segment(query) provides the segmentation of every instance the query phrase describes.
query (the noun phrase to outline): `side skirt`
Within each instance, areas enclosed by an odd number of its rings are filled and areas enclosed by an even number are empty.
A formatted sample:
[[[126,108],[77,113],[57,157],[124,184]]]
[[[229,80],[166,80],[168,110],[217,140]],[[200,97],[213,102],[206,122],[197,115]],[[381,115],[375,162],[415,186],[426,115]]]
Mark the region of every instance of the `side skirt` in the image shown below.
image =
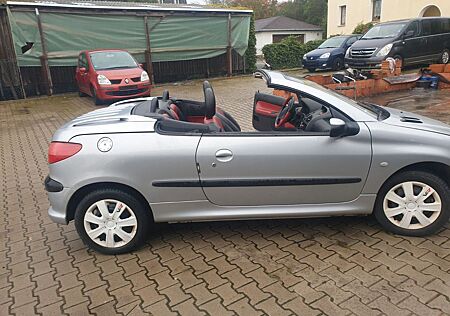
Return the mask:
[[[324,217],[333,216],[356,215],[367,215],[372,213],[374,207],[376,196],[375,194],[365,194],[352,201],[341,203],[310,204],[294,205],[274,205],[253,207],[251,206],[232,206],[228,207],[215,205],[206,200],[196,201],[170,202],[160,203],[152,203],[151,206],[153,213],[155,222],[193,222],[208,221],[231,220],[261,219],[280,218]]]

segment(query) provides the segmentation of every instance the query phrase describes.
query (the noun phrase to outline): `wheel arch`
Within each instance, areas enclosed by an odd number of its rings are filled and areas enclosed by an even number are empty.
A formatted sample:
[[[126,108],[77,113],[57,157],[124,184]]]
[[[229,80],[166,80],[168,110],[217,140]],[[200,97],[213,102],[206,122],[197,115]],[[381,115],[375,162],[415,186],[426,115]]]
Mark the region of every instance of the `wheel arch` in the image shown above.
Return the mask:
[[[67,221],[73,220],[75,215],[75,211],[78,204],[84,196],[93,191],[99,189],[105,189],[105,188],[121,190],[132,195],[140,201],[146,208],[151,217],[152,221],[154,221],[153,213],[149,202],[142,193],[128,185],[120,183],[114,182],[99,182],[95,183],[88,184],[78,189],[70,198],[68,203],[66,212],[67,216]]]
[[[402,168],[398,170],[387,178],[382,184],[379,189],[378,192],[383,188],[387,181],[389,181],[393,177],[401,173],[408,171],[417,171],[428,172],[438,177],[447,183],[448,186],[450,186],[450,166],[440,162],[433,162],[427,161],[429,162],[422,162],[411,164]]]

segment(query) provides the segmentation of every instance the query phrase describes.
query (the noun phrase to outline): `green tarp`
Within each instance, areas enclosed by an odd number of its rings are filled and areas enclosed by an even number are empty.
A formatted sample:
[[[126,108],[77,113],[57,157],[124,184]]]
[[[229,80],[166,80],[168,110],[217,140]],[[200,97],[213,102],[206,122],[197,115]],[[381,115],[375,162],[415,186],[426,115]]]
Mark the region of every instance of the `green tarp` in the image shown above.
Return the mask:
[[[128,15],[89,15],[58,13],[48,13],[40,11],[50,66],[76,66],[78,53],[83,50],[116,48],[129,50],[140,62],[144,62],[144,52],[146,48],[146,37],[144,17]],[[153,62],[187,60],[214,57],[225,53],[228,42],[228,15],[204,16],[169,16],[163,18],[159,17],[149,16],[147,21],[150,32],[152,58]],[[9,11],[9,15],[19,66],[39,66],[42,49],[37,23],[37,18],[34,12]],[[232,46],[240,55],[244,54],[248,43],[250,19],[250,15],[232,15]],[[21,48],[28,43],[34,43],[32,48],[23,54]]]

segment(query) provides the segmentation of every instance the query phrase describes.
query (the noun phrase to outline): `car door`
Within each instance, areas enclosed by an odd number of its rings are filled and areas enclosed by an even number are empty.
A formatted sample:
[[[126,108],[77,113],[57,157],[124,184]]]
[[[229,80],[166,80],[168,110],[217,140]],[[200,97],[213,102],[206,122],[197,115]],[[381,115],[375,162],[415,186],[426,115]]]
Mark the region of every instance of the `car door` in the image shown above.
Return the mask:
[[[87,61],[86,54],[82,52],[79,56],[77,69],[76,70],[76,80],[78,84],[80,91],[87,92],[89,91],[89,78],[88,74],[89,70],[89,65]],[[81,70],[79,70],[83,68],[86,70],[83,73]]]
[[[209,134],[202,137],[198,146],[196,158],[199,167],[201,183],[206,196],[210,202],[220,206],[287,205],[346,202],[356,199],[360,195],[369,170],[371,158],[371,139],[369,131],[365,124],[361,123],[358,135],[348,137],[334,138],[324,134],[291,132],[271,133]]]
[[[419,21],[412,21],[405,30],[403,34],[402,45],[403,46],[400,53],[404,59],[405,65],[420,62],[421,56],[426,48],[426,38],[422,37],[419,37],[420,33],[420,25]]]

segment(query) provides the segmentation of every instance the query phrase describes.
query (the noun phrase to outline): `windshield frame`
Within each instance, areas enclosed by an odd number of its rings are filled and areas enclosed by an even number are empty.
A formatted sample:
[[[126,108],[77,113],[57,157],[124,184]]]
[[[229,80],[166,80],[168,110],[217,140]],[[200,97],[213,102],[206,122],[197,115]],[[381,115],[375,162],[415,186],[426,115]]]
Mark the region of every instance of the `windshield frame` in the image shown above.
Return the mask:
[[[395,22],[397,23],[393,23],[379,24],[374,26],[365,33],[360,39],[363,40],[381,39],[394,38],[399,36],[409,24],[408,22]],[[370,32],[376,29],[392,27],[393,26],[401,26],[395,34],[391,34],[386,36],[378,36],[366,37]]]
[[[92,51],[94,52],[89,52],[89,58],[91,62],[93,68],[97,71],[113,70],[118,69],[132,69],[137,68],[140,66],[139,65],[132,55],[129,52],[125,51]],[[106,58],[108,58],[104,56],[108,54],[115,54],[128,55],[131,59],[128,61],[132,61],[132,63],[125,65],[119,65],[107,67],[103,67],[97,66],[93,63],[96,58],[102,58],[100,59]],[[114,61],[115,58],[111,59]]]

